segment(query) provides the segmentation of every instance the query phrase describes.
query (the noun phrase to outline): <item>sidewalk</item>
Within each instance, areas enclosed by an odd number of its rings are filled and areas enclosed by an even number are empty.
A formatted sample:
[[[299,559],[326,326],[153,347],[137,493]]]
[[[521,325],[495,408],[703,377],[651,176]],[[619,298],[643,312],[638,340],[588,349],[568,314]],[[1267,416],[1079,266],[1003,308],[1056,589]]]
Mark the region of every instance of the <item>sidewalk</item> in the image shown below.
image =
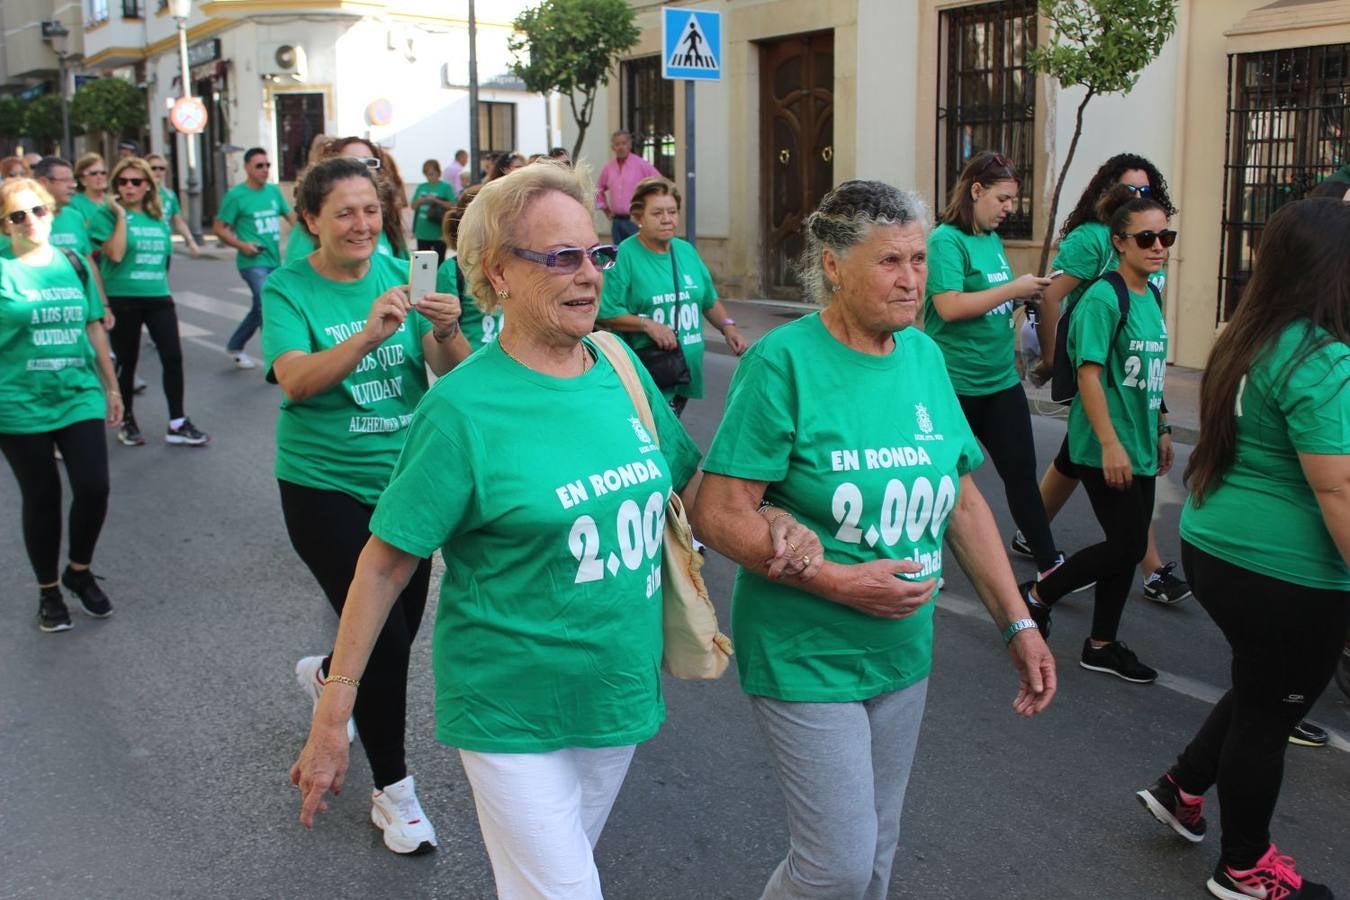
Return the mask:
[[[1169,365],[1166,376],[1166,399],[1169,411],[1168,419],[1172,426],[1174,441],[1193,445],[1198,437],[1199,425],[1199,394],[1201,370]],[[774,327],[799,318],[818,308],[813,305],[786,301],[749,299],[722,301],[743,335],[753,343]],[[1063,418],[1063,408],[1050,400],[1048,385],[1038,389],[1026,386],[1032,413],[1058,418]],[[731,354],[718,330],[705,324],[705,341],[710,352]]]

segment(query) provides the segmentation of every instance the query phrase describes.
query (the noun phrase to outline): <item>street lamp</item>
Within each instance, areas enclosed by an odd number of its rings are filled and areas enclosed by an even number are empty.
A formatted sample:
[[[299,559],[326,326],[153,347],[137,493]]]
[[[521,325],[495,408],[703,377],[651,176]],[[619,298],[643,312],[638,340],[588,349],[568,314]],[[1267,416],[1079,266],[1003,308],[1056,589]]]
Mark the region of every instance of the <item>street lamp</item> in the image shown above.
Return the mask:
[[[67,82],[66,63],[68,51],[69,30],[60,20],[42,22],[42,37],[51,47],[58,59],[59,77],[59,93],[61,101],[62,119],[62,152],[67,160],[73,160],[73,149],[71,141],[67,92]]]
[[[194,236],[201,236],[201,190],[198,170],[196,134],[184,134],[188,167],[189,227]],[[176,21],[181,72],[181,96],[186,99],[191,97],[191,87],[187,37],[187,21],[192,11],[192,0],[170,0],[171,14]]]

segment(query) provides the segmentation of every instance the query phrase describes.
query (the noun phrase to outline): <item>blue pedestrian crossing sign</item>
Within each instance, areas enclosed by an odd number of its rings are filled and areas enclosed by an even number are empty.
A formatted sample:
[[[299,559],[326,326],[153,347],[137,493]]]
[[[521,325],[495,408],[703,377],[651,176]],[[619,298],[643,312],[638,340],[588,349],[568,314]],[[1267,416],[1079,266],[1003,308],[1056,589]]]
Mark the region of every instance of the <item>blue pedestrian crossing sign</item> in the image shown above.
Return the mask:
[[[722,75],[721,12],[681,7],[662,7],[662,78],[720,81]]]

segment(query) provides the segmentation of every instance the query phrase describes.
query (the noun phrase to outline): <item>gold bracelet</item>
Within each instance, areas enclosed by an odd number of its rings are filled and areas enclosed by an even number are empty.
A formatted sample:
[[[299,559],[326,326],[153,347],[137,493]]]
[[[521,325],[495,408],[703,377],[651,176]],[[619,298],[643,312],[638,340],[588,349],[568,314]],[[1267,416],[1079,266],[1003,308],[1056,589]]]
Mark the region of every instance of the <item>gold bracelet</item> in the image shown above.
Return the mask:
[[[348,685],[354,689],[359,689],[360,684],[360,680],[351,678],[347,676],[336,674],[328,674],[324,680],[324,684],[337,683]]]

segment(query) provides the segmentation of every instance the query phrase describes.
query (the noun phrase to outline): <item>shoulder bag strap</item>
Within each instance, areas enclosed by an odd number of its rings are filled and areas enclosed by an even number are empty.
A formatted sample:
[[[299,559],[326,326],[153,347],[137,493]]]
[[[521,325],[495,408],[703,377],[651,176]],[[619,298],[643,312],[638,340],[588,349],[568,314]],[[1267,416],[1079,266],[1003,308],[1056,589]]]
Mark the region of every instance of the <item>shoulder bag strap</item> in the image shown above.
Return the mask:
[[[1116,342],[1127,322],[1131,303],[1129,291],[1118,269],[1105,274],[1102,279],[1111,285],[1116,295],[1119,314],[1119,318],[1106,354],[1107,359],[1104,365],[1108,386],[1114,386],[1115,380],[1109,365],[1109,359]]]
[[[640,378],[631,358],[622,345],[619,338],[610,332],[598,331],[591,334],[590,338],[605,356],[618,375],[639,418],[659,448],[659,436],[656,428],[652,411]]]

